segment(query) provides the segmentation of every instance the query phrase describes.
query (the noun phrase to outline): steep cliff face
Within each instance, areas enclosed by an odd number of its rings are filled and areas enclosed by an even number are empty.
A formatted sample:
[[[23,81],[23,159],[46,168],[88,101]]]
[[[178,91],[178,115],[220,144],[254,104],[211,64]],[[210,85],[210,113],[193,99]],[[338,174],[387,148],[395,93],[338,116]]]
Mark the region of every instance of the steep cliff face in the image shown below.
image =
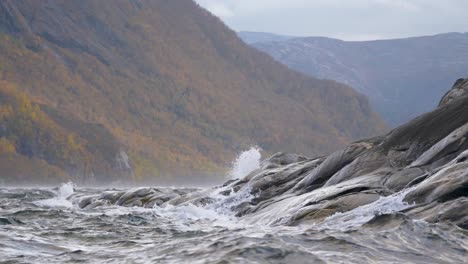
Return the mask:
[[[0,2],[0,79],[13,83],[34,101],[53,113],[85,123],[99,124],[115,138],[119,147],[127,152],[136,178],[141,179],[159,174],[188,174],[215,170],[226,165],[238,151],[252,144],[257,144],[267,151],[284,150],[313,154],[326,153],[334,150],[353,139],[378,133],[385,129],[384,124],[372,110],[364,96],[339,83],[314,79],[289,70],[269,57],[245,45],[218,19],[189,0],[124,0],[108,1],[86,0],[75,1],[55,0],[38,1],[32,0],[5,0]],[[80,126],[74,126],[79,134]]]
[[[390,40],[368,41],[343,41],[335,39],[315,37],[295,38],[283,41],[261,42],[254,43],[253,46],[269,54],[279,61],[294,69],[314,77],[330,79],[345,83],[355,88],[368,96],[376,110],[393,126],[399,125],[435,107],[448,86],[457,78],[464,75],[468,72],[468,33],[449,33],[440,35]]]

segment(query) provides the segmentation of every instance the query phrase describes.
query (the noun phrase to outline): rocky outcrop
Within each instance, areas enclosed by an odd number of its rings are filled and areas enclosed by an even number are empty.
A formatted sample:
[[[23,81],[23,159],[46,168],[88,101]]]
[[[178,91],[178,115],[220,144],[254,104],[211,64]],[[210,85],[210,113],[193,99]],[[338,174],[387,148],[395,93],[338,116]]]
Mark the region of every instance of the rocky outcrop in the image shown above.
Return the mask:
[[[462,228],[468,229],[468,95],[458,93],[435,110],[419,117],[383,136],[359,141],[327,157],[311,158],[293,154],[279,153],[262,162],[260,168],[241,179],[232,180],[221,186],[207,190],[190,190],[180,193],[173,191],[145,188],[119,194],[115,197],[106,193],[98,197],[87,198],[91,202],[79,205],[84,208],[104,200],[123,205],[135,205],[148,207],[172,205],[177,206],[194,205],[212,209],[227,208],[243,221],[271,225],[288,225],[315,224],[326,228],[331,225],[348,226],[368,223],[371,227],[375,216],[398,213],[414,219],[420,219],[430,222],[451,222]],[[460,80],[453,89],[459,89]]]
[[[453,87],[442,99],[439,104],[439,106],[447,105],[448,104],[454,100],[460,97],[468,94],[468,79],[458,79],[455,83]]]

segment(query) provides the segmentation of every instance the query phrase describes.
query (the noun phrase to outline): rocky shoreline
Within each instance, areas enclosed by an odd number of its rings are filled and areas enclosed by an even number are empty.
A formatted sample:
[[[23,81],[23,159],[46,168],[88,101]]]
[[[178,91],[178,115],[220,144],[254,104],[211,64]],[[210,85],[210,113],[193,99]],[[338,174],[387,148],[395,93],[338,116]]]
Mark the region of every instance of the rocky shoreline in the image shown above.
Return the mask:
[[[433,223],[442,222],[452,223],[464,229],[468,228],[468,79],[460,79],[444,97],[437,109],[421,116],[393,130],[386,135],[359,141],[326,157],[310,158],[294,154],[279,153],[261,162],[261,167],[243,178],[229,181],[223,185],[208,190],[186,189],[180,190],[149,188],[142,188],[130,191],[105,192],[100,195],[84,196],[71,198],[82,208],[90,208],[105,204],[151,207],[158,206],[183,206],[188,204],[200,206],[205,206],[222,201],[237,217],[253,223],[262,223],[270,225],[287,225],[318,224],[337,214],[342,214],[370,204],[382,203],[381,207],[374,215],[384,215],[389,212],[401,214],[412,219],[422,220]],[[383,198],[399,200],[403,206],[386,210]]]

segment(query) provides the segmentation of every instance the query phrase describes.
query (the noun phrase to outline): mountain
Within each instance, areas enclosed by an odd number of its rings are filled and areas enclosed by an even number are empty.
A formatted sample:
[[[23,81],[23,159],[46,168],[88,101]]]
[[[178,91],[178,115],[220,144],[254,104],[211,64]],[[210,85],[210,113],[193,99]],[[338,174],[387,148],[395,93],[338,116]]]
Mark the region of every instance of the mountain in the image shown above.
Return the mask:
[[[329,38],[317,37],[297,38],[281,41],[254,43],[254,47],[269,54],[279,61],[300,72],[319,78],[331,79],[348,84],[369,97],[372,105],[386,120],[390,124],[394,126],[407,121],[416,116],[433,108],[445,91],[445,87],[449,86],[453,80],[468,73],[468,33],[449,33],[439,35],[401,39],[370,41],[343,41]],[[254,37],[249,36],[247,43]]]
[[[106,175],[113,175],[113,180],[123,180],[133,176],[128,163],[126,154],[122,150],[118,141],[106,128],[99,124],[84,122],[69,115],[65,116],[60,112],[48,106],[35,102],[26,94],[22,92],[13,84],[0,80],[0,162],[1,174],[0,183],[9,183],[13,182],[20,183],[50,183],[69,180],[72,174],[75,181],[85,183],[96,182],[106,182]],[[32,181],[31,176],[35,177],[36,181]]]
[[[266,42],[283,41],[295,38],[296,37],[280,35],[271,33],[261,32],[257,32],[241,31],[236,34],[247,44],[252,44]]]
[[[386,126],[372,110],[366,98],[349,87],[333,81],[318,80],[290,70],[266,55],[246,45],[217,18],[190,0],[118,0],[112,1],[84,0],[1,0],[0,6],[0,91],[5,91],[1,106],[6,112],[0,133],[3,164],[11,164],[11,159],[20,164],[12,167],[34,167],[40,162],[45,175],[58,175],[82,182],[107,182],[127,180],[170,180],[177,176],[189,176],[220,173],[239,151],[256,143],[268,153],[281,149],[309,154],[323,154],[335,150],[351,140],[383,131]],[[12,179],[21,178],[28,182],[45,182],[33,169],[27,171],[7,170],[1,170]],[[24,131],[26,126],[31,132],[18,138],[17,133]],[[32,110],[21,107],[25,100]]]

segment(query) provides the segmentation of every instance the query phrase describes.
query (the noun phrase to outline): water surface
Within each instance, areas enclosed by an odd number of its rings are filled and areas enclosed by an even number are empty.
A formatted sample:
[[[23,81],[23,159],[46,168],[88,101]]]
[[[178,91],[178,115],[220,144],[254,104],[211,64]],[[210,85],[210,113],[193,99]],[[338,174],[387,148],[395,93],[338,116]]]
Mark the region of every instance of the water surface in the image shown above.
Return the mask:
[[[402,204],[398,197],[388,198],[343,214],[334,215],[321,224],[292,227],[278,225],[272,226],[253,222],[249,217],[237,218],[228,208],[244,199],[251,199],[247,196],[240,196],[235,199],[222,198],[213,204],[204,206],[186,205],[148,208],[102,205],[89,209],[80,209],[77,204],[81,197],[100,194],[107,190],[77,188],[65,183],[61,188],[49,189],[17,188],[0,189],[0,259],[2,263],[409,263],[464,263],[467,259],[468,240],[466,231],[452,225],[432,224],[411,220],[391,208],[400,208]]]

